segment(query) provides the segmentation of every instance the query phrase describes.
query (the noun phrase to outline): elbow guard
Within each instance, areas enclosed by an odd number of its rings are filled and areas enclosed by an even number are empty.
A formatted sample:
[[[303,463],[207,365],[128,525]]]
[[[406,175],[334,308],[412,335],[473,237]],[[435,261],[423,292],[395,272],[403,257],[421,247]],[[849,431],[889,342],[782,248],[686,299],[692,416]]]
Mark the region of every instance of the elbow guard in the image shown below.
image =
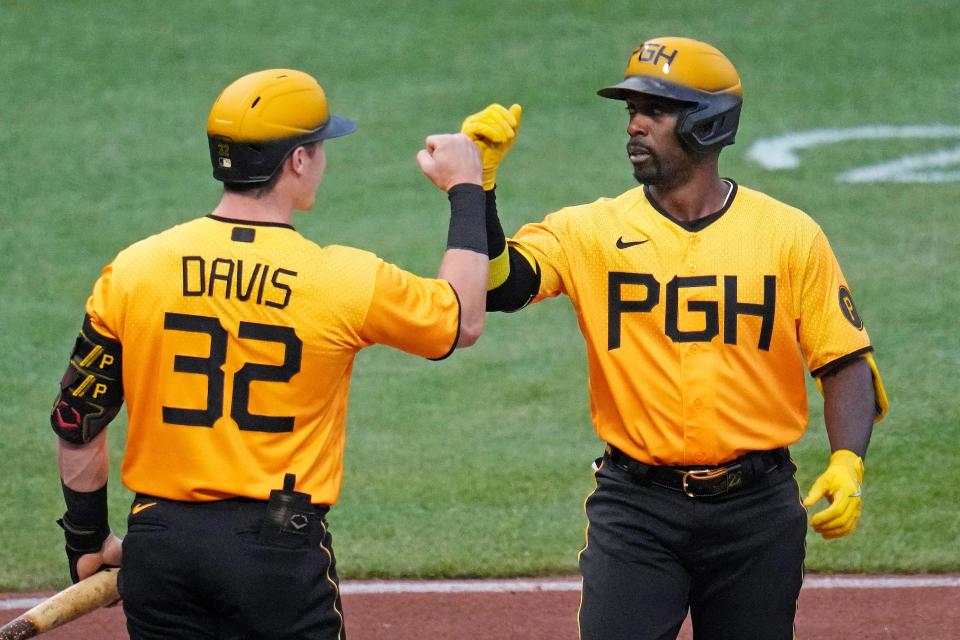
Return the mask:
[[[530,303],[536,296],[539,290],[541,274],[536,261],[532,264],[519,250],[512,246],[508,246],[509,260],[509,267],[507,275],[501,277],[500,285],[487,292],[487,311],[500,311],[511,312],[521,309]]]
[[[123,401],[121,344],[97,333],[87,316],[70,356],[70,362],[60,384],[60,389],[51,414],[51,425],[55,433],[65,441],[75,444],[87,443],[100,433],[118,413]]]

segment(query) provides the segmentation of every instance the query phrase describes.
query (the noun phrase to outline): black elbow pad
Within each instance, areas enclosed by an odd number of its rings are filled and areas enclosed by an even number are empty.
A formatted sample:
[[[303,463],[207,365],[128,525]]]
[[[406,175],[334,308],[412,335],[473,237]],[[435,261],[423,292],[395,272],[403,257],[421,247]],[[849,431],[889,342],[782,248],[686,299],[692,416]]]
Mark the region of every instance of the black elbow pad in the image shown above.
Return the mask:
[[[508,248],[509,253],[510,269],[508,278],[498,287],[487,292],[486,311],[498,311],[511,312],[521,309],[530,303],[538,293],[540,285],[541,275],[539,268],[534,269],[527,260],[513,247]]]
[[[106,427],[119,411],[123,401],[122,373],[122,351],[120,343],[100,335],[92,326],[87,316],[70,356],[70,362],[60,384],[60,391],[54,404],[50,419],[53,430],[63,440],[76,444],[83,444],[90,441]]]

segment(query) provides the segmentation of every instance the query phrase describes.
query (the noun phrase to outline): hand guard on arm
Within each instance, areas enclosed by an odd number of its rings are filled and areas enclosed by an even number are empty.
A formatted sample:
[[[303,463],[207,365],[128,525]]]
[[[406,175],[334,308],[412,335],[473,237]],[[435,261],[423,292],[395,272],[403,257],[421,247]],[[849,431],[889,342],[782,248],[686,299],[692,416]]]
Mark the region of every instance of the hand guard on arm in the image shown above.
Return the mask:
[[[480,150],[483,167],[482,179],[484,191],[491,191],[496,183],[496,170],[514,143],[518,134],[523,110],[519,104],[514,104],[508,109],[498,104],[492,104],[483,110],[467,117],[462,123],[461,132],[473,140]]]
[[[56,522],[64,531],[66,552],[71,579],[75,583],[81,579],[78,570],[78,561],[83,555],[99,553],[110,534],[110,530],[107,518],[107,490],[106,485],[97,490],[90,492],[75,491],[63,483],[62,488],[68,511]]]
[[[810,508],[822,498],[827,498],[831,506],[811,516],[810,523],[815,531],[827,539],[838,538],[852,533],[857,527],[862,509],[861,493],[864,470],[863,460],[855,452],[842,449],[832,453],[827,470],[817,478],[803,502],[804,507]]]

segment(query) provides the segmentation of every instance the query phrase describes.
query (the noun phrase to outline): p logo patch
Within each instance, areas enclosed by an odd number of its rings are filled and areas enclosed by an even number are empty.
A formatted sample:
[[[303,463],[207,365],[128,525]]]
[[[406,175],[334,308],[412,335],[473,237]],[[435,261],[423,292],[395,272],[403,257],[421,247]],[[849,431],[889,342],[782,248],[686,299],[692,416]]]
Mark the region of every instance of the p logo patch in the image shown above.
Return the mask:
[[[863,330],[863,322],[853,302],[851,294],[847,287],[840,285],[839,292],[839,302],[841,311],[846,319],[858,330]]]

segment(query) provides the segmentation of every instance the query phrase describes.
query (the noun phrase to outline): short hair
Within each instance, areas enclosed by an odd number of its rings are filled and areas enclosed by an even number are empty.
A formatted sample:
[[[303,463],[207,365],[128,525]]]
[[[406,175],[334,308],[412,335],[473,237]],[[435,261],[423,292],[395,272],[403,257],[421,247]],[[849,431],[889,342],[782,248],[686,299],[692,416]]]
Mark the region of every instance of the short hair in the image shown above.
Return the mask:
[[[282,165],[267,181],[251,183],[223,182],[223,188],[225,193],[231,193],[248,195],[258,199],[272,192],[276,185],[283,170]]]

